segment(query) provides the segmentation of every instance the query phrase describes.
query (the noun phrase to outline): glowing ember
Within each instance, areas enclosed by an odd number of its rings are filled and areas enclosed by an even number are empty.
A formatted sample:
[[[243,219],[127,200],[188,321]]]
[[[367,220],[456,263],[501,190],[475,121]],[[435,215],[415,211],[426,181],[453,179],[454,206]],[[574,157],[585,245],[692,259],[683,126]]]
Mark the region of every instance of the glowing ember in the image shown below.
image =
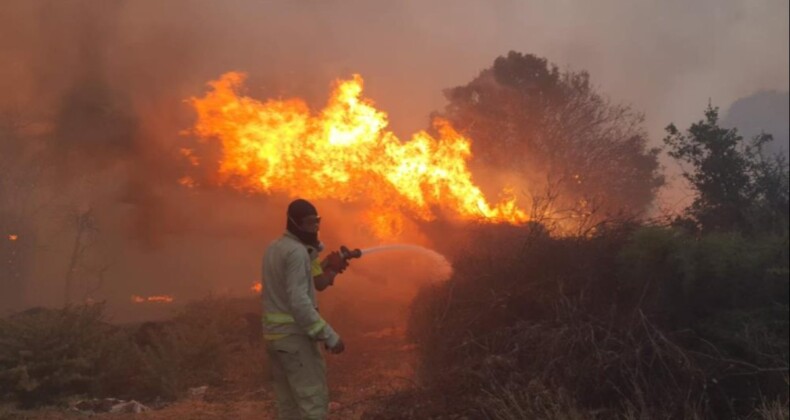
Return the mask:
[[[175,300],[171,296],[165,295],[160,295],[150,296],[144,297],[136,295],[132,295],[130,300],[134,303],[171,303]]]
[[[199,160],[194,154],[194,153],[191,149],[185,148],[181,148],[179,151],[181,155],[187,159],[188,159],[189,163],[194,166],[198,166],[199,164]]]
[[[18,235],[14,234],[9,234],[8,236],[8,240],[11,241],[15,241],[19,239]]]
[[[506,191],[504,201],[495,205],[490,204],[473,181],[466,162],[471,158],[470,141],[454,130],[448,122],[437,118],[434,123],[438,139],[423,131],[414,134],[409,142],[403,142],[387,129],[387,115],[374,108],[372,102],[362,97],[363,79],[356,74],[351,80],[337,82],[327,106],[315,115],[311,114],[305,102],[299,99],[258,101],[238,94],[245,76],[231,71],[210,84],[212,90],[203,97],[190,99],[199,117],[193,132],[204,140],[217,139],[222,143],[222,157],[219,163],[218,182],[246,191],[269,193],[281,192],[312,199],[331,198],[343,201],[362,201],[371,204],[368,215],[374,231],[382,236],[397,234],[402,224],[402,211],[420,220],[434,220],[438,209],[445,215],[464,220],[478,220],[497,223],[522,223],[527,221],[527,215],[516,206],[512,192]],[[192,152],[181,151],[194,164],[199,164]]]
[[[250,291],[254,292],[255,293],[261,293],[262,291],[262,286],[261,282],[256,282],[250,287]]]
[[[179,179],[178,182],[181,185],[188,188],[193,188],[196,186],[196,182],[190,177],[186,176]]]

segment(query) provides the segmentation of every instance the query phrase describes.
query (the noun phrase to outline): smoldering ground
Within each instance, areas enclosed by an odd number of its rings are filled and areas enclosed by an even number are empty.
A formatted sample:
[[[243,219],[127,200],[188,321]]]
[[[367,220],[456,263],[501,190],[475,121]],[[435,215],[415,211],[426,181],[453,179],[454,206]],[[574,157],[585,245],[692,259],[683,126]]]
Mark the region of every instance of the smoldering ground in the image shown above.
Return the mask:
[[[588,69],[606,92],[647,112],[651,131],[673,120],[679,123],[711,97],[726,103],[761,88],[787,89],[787,21],[787,2],[752,6],[745,2],[653,3],[608,2],[594,6],[529,2],[320,2],[187,1],[157,2],[30,1],[4,3],[0,8],[0,84],[5,133],[0,154],[5,188],[0,205],[3,229],[18,233],[20,274],[4,279],[3,311],[34,305],[62,305],[64,280],[71,268],[79,270],[74,298],[109,299],[120,318],[130,316],[129,295],[171,294],[179,301],[211,293],[244,293],[259,276],[259,261],[265,245],[282,231],[286,197],[251,196],[232,191],[182,188],[177,182],[189,166],[178,151],[193,139],[178,133],[192,125],[195,117],[184,99],[203,93],[206,82],[231,69],[250,73],[249,94],[255,97],[304,97],[312,107],[322,105],[332,80],[358,71],[367,78],[367,93],[391,118],[392,129],[403,136],[427,126],[429,113],[444,106],[441,89],[463,84],[509,49],[540,54],[563,66]],[[354,293],[377,300],[407,301],[417,283],[436,278],[430,263],[418,255],[396,255],[359,260],[326,298],[327,303],[355,300]],[[360,210],[353,204],[326,203],[320,203],[327,216],[322,232],[329,246],[367,246],[380,240],[359,229]],[[72,266],[79,214],[92,216],[91,234],[84,237],[84,261]],[[413,227],[401,240],[431,246],[431,236]]]

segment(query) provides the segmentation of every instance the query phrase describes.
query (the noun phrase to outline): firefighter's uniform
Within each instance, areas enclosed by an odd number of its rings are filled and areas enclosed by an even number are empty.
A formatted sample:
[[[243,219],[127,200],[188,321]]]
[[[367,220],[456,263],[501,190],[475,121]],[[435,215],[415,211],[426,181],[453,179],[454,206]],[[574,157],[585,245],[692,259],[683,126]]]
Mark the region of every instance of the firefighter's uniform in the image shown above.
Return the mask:
[[[280,419],[323,419],[327,415],[329,400],[325,364],[319,346],[321,341],[334,348],[340,337],[320,315],[317,308],[316,292],[313,286],[313,275],[321,268],[313,263],[307,247],[293,234],[287,232],[268,247],[263,260],[263,328],[271,365],[274,387],[278,402],[278,411]]]

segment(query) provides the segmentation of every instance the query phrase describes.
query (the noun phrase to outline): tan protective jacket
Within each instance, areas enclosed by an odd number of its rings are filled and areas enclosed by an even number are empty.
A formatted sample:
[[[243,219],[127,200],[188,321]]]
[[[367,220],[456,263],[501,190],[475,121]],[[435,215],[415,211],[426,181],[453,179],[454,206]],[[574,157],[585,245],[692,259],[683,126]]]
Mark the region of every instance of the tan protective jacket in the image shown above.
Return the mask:
[[[264,338],[268,340],[276,340],[290,334],[298,334],[307,335],[317,340],[325,341],[331,348],[339,341],[339,336],[319,314],[315,290],[313,285],[312,262],[306,246],[293,234],[286,232],[283,236],[271,244],[266,251],[263,260],[263,320]]]

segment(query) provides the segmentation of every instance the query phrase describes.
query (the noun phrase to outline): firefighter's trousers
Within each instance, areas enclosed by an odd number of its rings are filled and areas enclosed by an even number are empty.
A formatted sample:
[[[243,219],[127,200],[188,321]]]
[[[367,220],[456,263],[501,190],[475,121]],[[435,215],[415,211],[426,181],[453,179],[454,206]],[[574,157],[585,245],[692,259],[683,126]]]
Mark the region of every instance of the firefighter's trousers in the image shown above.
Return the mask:
[[[328,411],[329,399],[325,363],[319,347],[319,343],[307,336],[294,334],[275,340],[267,342],[267,352],[270,360],[273,385],[277,400],[278,416],[280,420],[303,419],[325,419]]]

